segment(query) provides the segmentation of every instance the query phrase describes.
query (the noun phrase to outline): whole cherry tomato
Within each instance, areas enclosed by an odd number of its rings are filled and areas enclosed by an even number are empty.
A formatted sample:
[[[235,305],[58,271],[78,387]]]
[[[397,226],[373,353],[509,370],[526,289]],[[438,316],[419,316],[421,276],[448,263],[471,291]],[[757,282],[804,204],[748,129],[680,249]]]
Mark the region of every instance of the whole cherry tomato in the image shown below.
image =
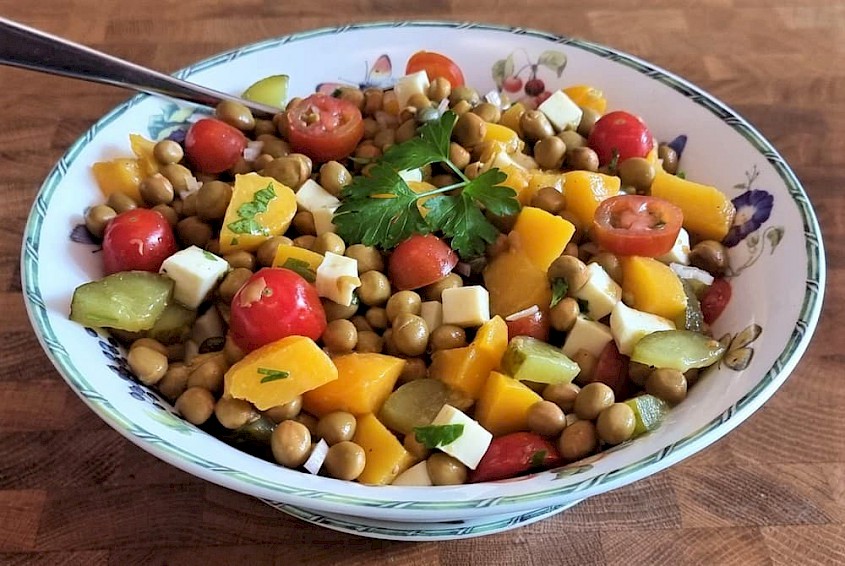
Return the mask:
[[[247,352],[269,343],[291,335],[307,336],[315,341],[321,336],[327,325],[326,315],[315,287],[305,279],[293,271],[283,268],[262,268],[250,277],[234,296],[231,303],[230,331],[233,339],[238,346]]]
[[[108,223],[105,229],[102,243],[104,268],[106,274],[132,270],[158,272],[163,261],[178,251],[172,228],[161,213],[148,209],[138,208],[120,213]]]
[[[712,324],[722,313],[730,301],[732,294],[732,290],[729,282],[723,278],[719,278],[714,280],[710,286],[705,292],[701,299],[700,304],[701,309],[704,320],[707,324]]]
[[[399,290],[407,290],[416,289],[435,282],[449,274],[458,262],[458,256],[443,240],[431,234],[425,235],[416,234],[400,243],[391,254],[388,264],[388,276],[394,287]]]
[[[550,322],[548,312],[538,308],[529,313],[520,316],[516,318],[508,317],[505,320],[508,331],[508,339],[518,336],[529,336],[539,340],[548,341],[550,332]]]
[[[562,459],[555,445],[545,438],[535,433],[527,432],[517,432],[494,438],[475,470],[470,472],[468,481],[473,483],[511,478],[531,470],[539,470],[546,469],[562,464]]]
[[[430,82],[437,78],[444,78],[448,80],[453,88],[464,85],[464,76],[459,66],[452,60],[448,57],[439,53],[426,51],[418,51],[411,56],[406,66],[406,75],[425,70]]]
[[[634,195],[619,195],[603,200],[596,210],[593,223],[593,235],[599,246],[616,255],[635,255],[653,257],[661,256],[671,250],[679,234],[683,220],[683,214],[680,208],[669,202],[655,197]]]
[[[293,150],[306,155],[316,162],[322,162],[345,159],[354,151],[364,134],[364,127],[362,115],[358,107],[347,100],[335,98],[325,94],[314,94],[296,103],[286,111],[283,127]]]
[[[204,118],[191,125],[186,134],[185,141],[185,153],[188,159],[200,172],[214,174],[222,172],[234,166],[240,159],[247,144],[247,140],[243,133],[228,124],[213,118]]]
[[[632,157],[645,157],[652,150],[654,143],[653,137],[643,120],[625,111],[615,111],[602,116],[595,124],[588,138],[588,146],[596,152],[599,158],[600,165],[609,164],[614,159],[614,155],[618,155],[618,163]]]

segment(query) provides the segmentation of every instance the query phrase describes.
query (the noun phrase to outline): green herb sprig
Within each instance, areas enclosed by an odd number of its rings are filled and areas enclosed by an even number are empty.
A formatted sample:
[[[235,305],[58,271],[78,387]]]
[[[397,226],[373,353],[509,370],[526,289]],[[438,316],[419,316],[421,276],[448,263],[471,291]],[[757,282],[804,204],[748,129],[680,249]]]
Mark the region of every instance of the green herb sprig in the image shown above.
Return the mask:
[[[441,118],[419,127],[418,136],[405,142],[391,146],[365,175],[357,176],[342,192],[343,201],[333,217],[337,232],[345,241],[389,249],[416,233],[424,234],[438,231],[451,240],[451,246],[465,259],[483,254],[486,245],[494,241],[499,232],[485,217],[483,209],[502,216],[515,214],[520,209],[514,189],[500,185],[508,176],[494,167],[471,180],[449,158],[450,137],[458,116],[454,112],[446,111]],[[439,163],[452,170],[460,180],[455,184],[419,193],[413,191],[398,172]],[[421,199],[427,212],[424,218],[417,205]]]
[[[414,428],[415,439],[428,449],[432,449],[450,444],[459,438],[464,433],[464,425],[459,423],[457,424],[435,425],[422,426]]]

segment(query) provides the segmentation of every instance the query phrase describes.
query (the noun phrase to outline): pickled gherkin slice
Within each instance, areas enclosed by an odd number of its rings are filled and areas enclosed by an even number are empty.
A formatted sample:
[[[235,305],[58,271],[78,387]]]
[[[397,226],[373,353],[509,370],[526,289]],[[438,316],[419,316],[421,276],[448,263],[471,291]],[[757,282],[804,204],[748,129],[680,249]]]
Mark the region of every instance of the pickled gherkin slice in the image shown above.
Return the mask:
[[[630,360],[658,368],[675,369],[685,373],[688,369],[708,367],[720,360],[725,351],[725,346],[714,339],[702,334],[686,330],[669,330],[655,332],[644,337],[635,345]]]
[[[508,375],[520,381],[529,381],[548,384],[569,383],[580,373],[580,367],[559,349],[543,341],[527,336],[515,336],[509,343],[501,362],[502,371]]]
[[[670,410],[670,405],[665,401],[652,395],[647,394],[643,394],[624,401],[633,410],[635,417],[635,426],[632,438],[656,429],[661,423]]]
[[[430,424],[444,405],[451,402],[455,394],[440,379],[424,378],[408,382],[396,389],[383,404],[378,416],[379,420],[390,429],[405,434],[410,434],[415,427],[426,426]]]
[[[152,328],[164,311],[172,294],[174,284],[171,279],[154,273],[139,271],[114,273],[102,279],[84,284],[76,288],[72,297],[70,319],[86,326],[108,328],[134,332]]]

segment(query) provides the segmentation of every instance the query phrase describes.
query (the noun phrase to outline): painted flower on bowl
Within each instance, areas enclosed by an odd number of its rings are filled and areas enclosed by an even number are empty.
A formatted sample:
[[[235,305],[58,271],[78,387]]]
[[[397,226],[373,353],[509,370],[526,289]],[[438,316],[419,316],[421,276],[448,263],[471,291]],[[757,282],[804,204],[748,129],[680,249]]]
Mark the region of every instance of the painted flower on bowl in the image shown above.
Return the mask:
[[[734,247],[756,230],[770,217],[774,202],[773,195],[766,191],[754,189],[743,193],[732,200],[736,209],[736,213],[733,224],[723,242],[726,247]]]

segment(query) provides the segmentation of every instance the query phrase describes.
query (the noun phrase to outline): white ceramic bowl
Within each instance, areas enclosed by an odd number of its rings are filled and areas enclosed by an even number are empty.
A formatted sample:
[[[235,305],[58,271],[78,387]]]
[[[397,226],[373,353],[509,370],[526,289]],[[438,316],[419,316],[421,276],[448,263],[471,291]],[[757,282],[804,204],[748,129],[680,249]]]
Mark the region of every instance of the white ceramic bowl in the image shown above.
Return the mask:
[[[166,100],[138,95],[106,115],[66,152],[43,184],[31,211],[22,252],[22,271],[28,312],[43,347],[65,380],[98,415],[141,448],[198,477],[266,500],[281,509],[317,524],[366,535],[396,538],[446,538],[484,534],[537,520],[584,498],[616,488],[655,473],[700,450],[736,427],[776,391],[798,362],[809,341],[821,307],[825,273],[823,251],[817,221],[803,189],[783,159],[754,128],[719,101],[680,78],[634,57],[594,44],[539,32],[482,25],[435,22],[411,22],[356,25],[285,36],[224,53],[180,71],[177,76],[237,94],[260,77],[281,72],[291,75],[291,95],[307,95],[321,82],[380,83],[402,75],[409,55],[421,48],[443,52],[459,62],[469,83],[483,92],[495,89],[494,77],[515,74],[526,64],[539,63],[538,74],[548,89],[586,83],[605,91],[611,109],[625,109],[642,116],[660,141],[687,136],[681,166],[689,178],[721,187],[738,205],[736,244],[730,250],[733,298],[713,330],[732,343],[727,358],[703,378],[656,432],[571,466],[510,481],[439,488],[373,487],[292,471],[237,451],[180,419],[169,404],[131,378],[123,354],[114,341],[67,320],[73,288],[102,275],[97,246],[85,242],[80,226],[85,208],[102,200],[89,170],[92,162],[129,153],[128,134],[133,131],[158,140],[192,113]],[[530,65],[519,78],[526,80]]]

